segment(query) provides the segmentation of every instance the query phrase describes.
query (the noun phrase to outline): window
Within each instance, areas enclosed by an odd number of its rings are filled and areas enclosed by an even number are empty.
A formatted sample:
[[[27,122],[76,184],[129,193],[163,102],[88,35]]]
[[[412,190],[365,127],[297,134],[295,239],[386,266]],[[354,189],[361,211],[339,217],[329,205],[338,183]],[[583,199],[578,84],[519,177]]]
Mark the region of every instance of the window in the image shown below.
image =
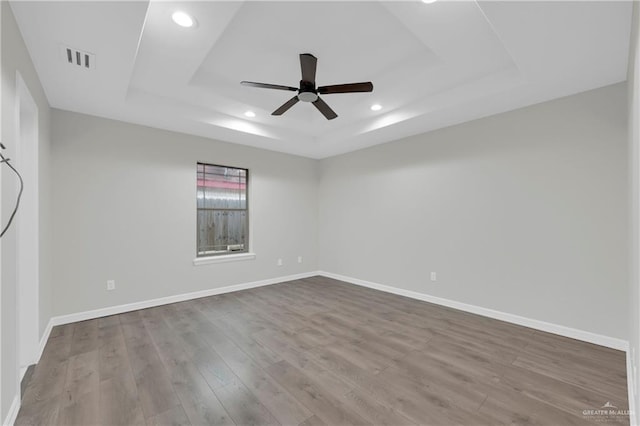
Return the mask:
[[[197,253],[198,257],[248,252],[248,204],[247,199],[248,169],[197,163]]]

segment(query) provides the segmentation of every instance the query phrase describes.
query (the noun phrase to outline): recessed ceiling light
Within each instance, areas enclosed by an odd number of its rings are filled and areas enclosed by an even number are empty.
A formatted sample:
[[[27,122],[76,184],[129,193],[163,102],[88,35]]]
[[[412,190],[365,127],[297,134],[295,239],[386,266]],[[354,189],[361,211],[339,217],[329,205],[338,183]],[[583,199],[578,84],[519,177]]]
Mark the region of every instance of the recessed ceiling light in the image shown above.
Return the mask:
[[[178,25],[187,28],[194,26],[195,22],[194,18],[191,17],[191,16],[184,12],[180,11],[177,11],[172,14],[172,20]]]
[[[423,3],[427,4],[431,4],[436,2],[438,0],[422,0]]]
[[[246,117],[253,118],[256,116],[255,112],[251,111],[246,111],[244,114]]]
[[[370,107],[370,109],[373,111],[378,111],[382,109],[382,106],[379,104],[375,104]]]

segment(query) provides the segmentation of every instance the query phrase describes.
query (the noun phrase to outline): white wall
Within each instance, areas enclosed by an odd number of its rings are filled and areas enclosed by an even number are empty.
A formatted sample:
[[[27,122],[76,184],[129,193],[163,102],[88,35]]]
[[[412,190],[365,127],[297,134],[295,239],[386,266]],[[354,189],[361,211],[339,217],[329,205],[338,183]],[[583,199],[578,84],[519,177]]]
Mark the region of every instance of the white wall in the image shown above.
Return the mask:
[[[2,113],[3,109],[2,104],[2,88],[5,83],[4,71],[1,65],[2,39],[3,27],[2,20],[3,14],[2,12],[3,8],[0,4],[0,140],[2,136]],[[3,388],[4,388],[2,377],[3,360],[2,359],[2,350],[0,350],[0,420],[5,419],[6,414],[6,408],[3,408],[4,392]],[[0,345],[1,347],[4,343],[2,329],[3,324],[2,291],[0,290]],[[0,173],[0,220],[2,215],[1,216],[3,202],[2,181],[2,173]],[[2,244],[0,244],[0,289],[3,288],[2,281]]]
[[[2,116],[1,139],[7,148],[4,155],[15,159],[17,154],[16,137],[17,136],[15,107],[16,101],[16,71],[20,73],[36,103],[38,108],[39,144],[39,167],[40,249],[40,265],[33,266],[39,268],[40,282],[40,306],[33,309],[38,312],[40,320],[40,335],[42,335],[51,315],[50,253],[48,235],[50,214],[49,213],[49,106],[8,2],[1,3],[2,12],[1,63],[2,69]],[[1,364],[0,368],[1,382],[0,419],[5,419],[14,397],[18,395],[17,323],[18,315],[16,307],[18,290],[16,280],[16,223],[1,240],[1,320]],[[15,175],[7,167],[2,166],[2,196],[1,223],[6,224],[15,202],[17,186]]]
[[[55,286],[54,315],[62,315],[168,296],[312,271],[317,270],[317,162],[313,160],[69,112],[53,110],[52,130],[53,210],[54,231],[53,275]],[[247,168],[250,174],[250,190],[251,249],[258,256],[253,260],[198,266],[192,264],[196,249],[196,161]],[[116,281],[116,291],[105,291],[108,278]],[[277,257],[284,259],[284,267],[276,266]],[[302,255],[305,263],[297,264],[298,255]]]
[[[320,161],[319,266],[321,270],[570,327],[615,338],[627,339],[626,234],[627,230],[626,119],[626,84],[607,87]],[[438,282],[429,282],[429,271],[438,272]]]
[[[640,96],[640,4],[635,1],[634,6],[631,41],[630,46],[628,81],[629,115],[629,157],[630,181],[628,198],[630,202],[629,207],[630,214],[629,275],[629,342],[630,346],[628,367],[631,371],[632,378],[629,382],[631,409],[635,409],[636,425],[640,418],[638,411],[640,407],[640,378],[638,372],[640,365],[640,252],[639,248],[640,234]]]

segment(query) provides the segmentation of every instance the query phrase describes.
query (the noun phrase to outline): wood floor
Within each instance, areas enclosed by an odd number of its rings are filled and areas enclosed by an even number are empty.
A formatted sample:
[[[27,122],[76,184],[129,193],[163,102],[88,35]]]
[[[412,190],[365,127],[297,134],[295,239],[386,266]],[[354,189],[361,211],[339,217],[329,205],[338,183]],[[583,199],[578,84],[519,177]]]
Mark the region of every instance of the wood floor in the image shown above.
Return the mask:
[[[614,422],[628,425],[628,415],[595,415],[607,402],[621,410],[628,410],[624,353],[494,320],[321,277],[306,279],[55,327],[27,388],[16,425],[207,425],[340,425],[357,424],[408,425],[589,424]]]

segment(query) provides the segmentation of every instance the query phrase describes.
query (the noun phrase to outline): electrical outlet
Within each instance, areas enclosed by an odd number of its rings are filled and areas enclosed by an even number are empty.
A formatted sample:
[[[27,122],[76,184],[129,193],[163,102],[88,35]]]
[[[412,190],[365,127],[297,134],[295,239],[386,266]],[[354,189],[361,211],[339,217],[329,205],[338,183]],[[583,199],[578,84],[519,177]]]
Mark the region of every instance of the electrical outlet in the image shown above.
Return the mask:
[[[298,256],[297,261],[299,264],[303,263],[303,258],[302,256]]]
[[[437,276],[436,272],[432,272],[431,271],[430,276],[431,281],[437,281]]]
[[[110,290],[115,290],[115,280],[108,280],[107,283],[107,290],[112,291]]]
[[[283,262],[282,258],[278,258],[277,261],[277,266],[283,266]]]

